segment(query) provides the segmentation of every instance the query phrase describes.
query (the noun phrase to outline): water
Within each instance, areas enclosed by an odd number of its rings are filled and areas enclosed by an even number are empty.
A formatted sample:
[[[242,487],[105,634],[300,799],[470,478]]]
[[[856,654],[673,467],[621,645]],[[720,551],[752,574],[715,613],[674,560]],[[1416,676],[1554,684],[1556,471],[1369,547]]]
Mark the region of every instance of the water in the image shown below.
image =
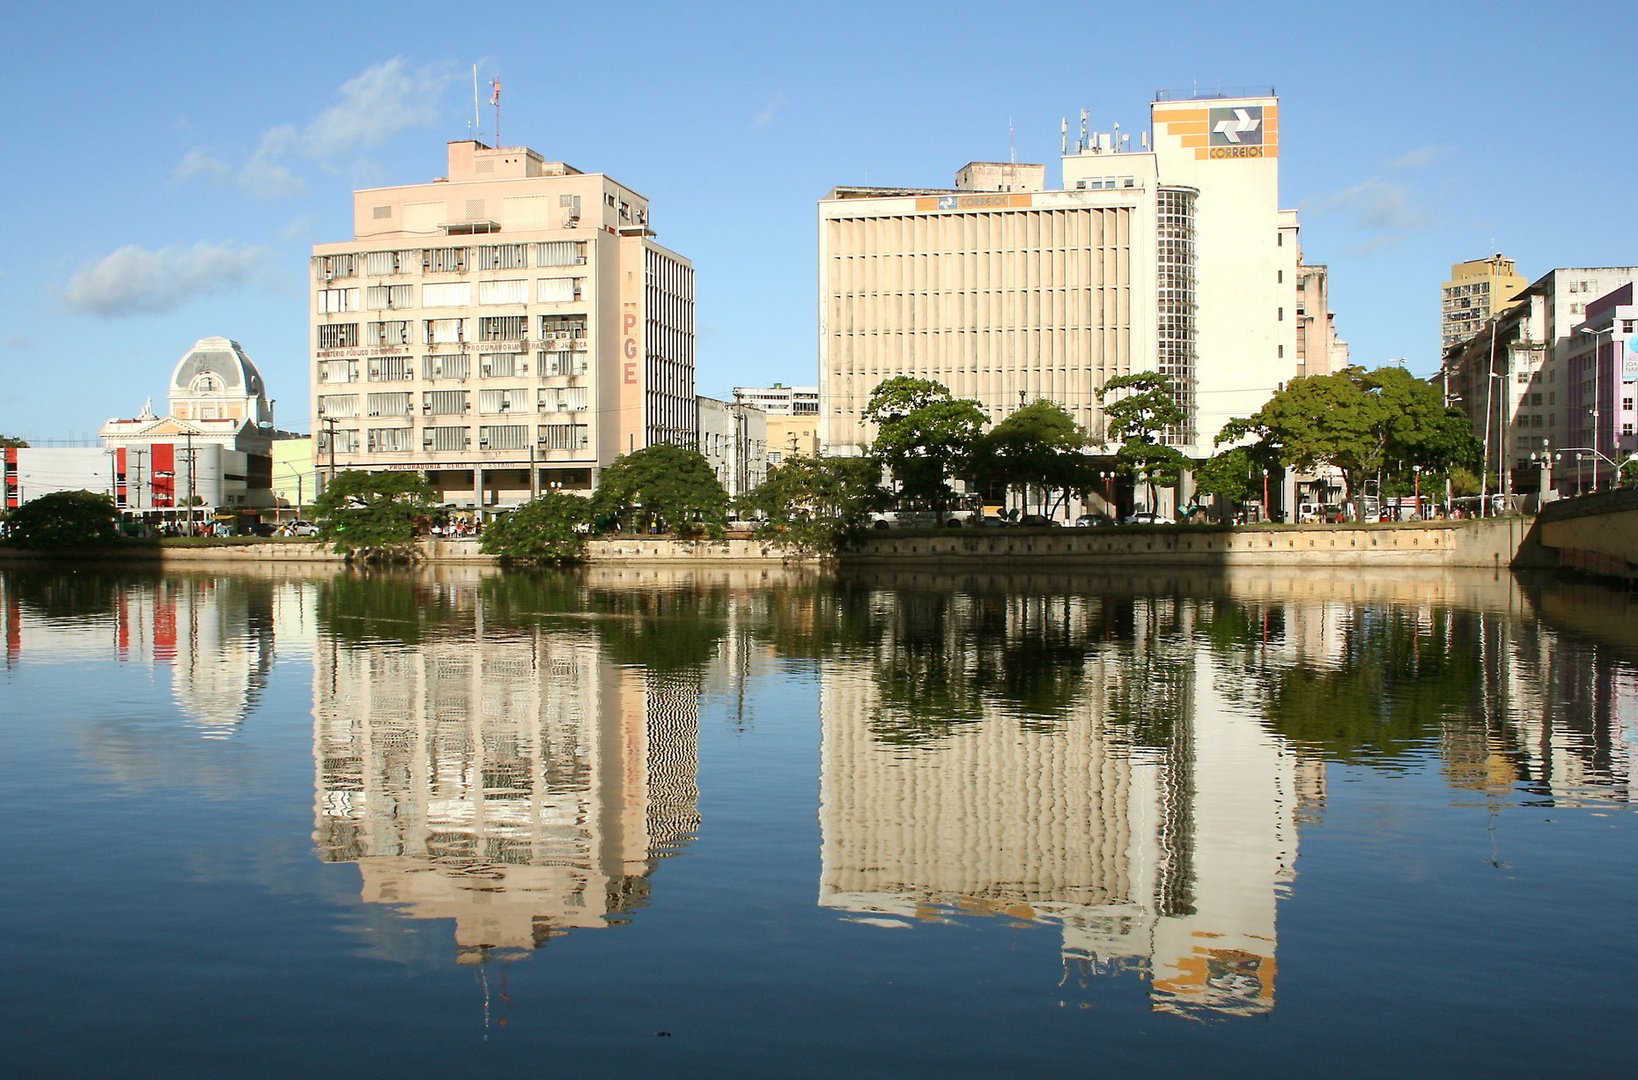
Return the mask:
[[[12,807],[0,901],[8,938],[0,958],[7,1075],[291,1074],[333,1065],[362,1074],[447,1075],[500,1067],[567,1075],[971,1076],[1119,1073],[1535,1074],[1570,1063],[1592,1075],[1626,1070],[1637,873],[1631,788],[1638,715],[1638,635],[1626,595],[1487,575],[842,577],[759,571],[606,570],[541,577],[462,569],[403,576],[110,575],[73,570],[0,573],[0,786]]]

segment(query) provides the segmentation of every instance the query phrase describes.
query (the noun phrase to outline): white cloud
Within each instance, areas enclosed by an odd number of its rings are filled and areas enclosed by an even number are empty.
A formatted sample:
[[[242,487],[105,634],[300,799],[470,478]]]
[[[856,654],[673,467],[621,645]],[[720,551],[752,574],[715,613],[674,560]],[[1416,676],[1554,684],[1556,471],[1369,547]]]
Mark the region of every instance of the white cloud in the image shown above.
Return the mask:
[[[1388,168],[1409,170],[1423,168],[1444,156],[1448,152],[1448,148],[1439,146],[1423,146],[1411,150],[1388,163]]]
[[[770,101],[756,114],[752,121],[752,127],[758,129],[768,127],[788,103],[787,98],[781,94]]]
[[[79,268],[63,289],[64,306],[70,311],[112,318],[169,311],[194,298],[208,294],[232,291],[256,277],[273,256],[262,248],[200,243],[188,248],[146,249],[130,244]]]
[[[286,124],[264,130],[253,154],[237,169],[199,149],[190,150],[176,169],[177,178],[232,175],[241,188],[260,198],[273,199],[301,193],[307,186],[295,169],[303,158],[329,168],[364,150],[376,147],[404,130],[435,124],[440,99],[456,77],[453,68],[446,64],[411,70],[403,57],[395,57],[366,69],[339,87],[337,100],[306,125]]]
[[[196,148],[188,151],[176,168],[175,173],[176,179],[187,179],[197,176],[224,177],[232,171],[230,166],[201,149]]]
[[[340,101],[323,112],[302,132],[302,148],[307,155],[321,161],[379,145],[402,130],[432,125],[436,119],[439,100],[455,75],[448,66],[432,66],[409,72],[403,57],[397,57],[367,69],[340,87]]]
[[[1368,234],[1358,250],[1362,252],[1374,251],[1398,242],[1405,237],[1430,225],[1429,217],[1413,206],[1407,188],[1403,185],[1373,177],[1321,199],[1306,208],[1307,212],[1317,216],[1336,215],[1361,232]]]

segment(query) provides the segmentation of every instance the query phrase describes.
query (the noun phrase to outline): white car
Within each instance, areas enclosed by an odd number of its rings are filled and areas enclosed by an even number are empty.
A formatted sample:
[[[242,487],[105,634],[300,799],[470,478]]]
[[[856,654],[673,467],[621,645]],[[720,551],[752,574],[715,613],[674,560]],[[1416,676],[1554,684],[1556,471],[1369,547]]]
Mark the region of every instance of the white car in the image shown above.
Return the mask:
[[[314,522],[297,520],[290,523],[284,527],[284,534],[293,537],[315,537],[319,535],[319,528]]]
[[[1123,525],[1172,525],[1176,524],[1175,520],[1162,514],[1147,511],[1134,513],[1121,521]]]

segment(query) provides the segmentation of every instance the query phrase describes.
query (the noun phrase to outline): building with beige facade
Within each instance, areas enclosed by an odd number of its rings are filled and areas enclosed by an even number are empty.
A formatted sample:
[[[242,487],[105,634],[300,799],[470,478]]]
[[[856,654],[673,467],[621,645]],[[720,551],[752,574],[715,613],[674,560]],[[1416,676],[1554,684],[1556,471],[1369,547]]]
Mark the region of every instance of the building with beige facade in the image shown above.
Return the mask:
[[[1623,302],[1630,314],[1630,288],[1638,278],[1638,266],[1556,268],[1519,291],[1517,302],[1485,322],[1480,332],[1446,349],[1439,375],[1451,403],[1462,407],[1483,444],[1490,491],[1506,496],[1539,494],[1544,488],[1564,496],[1609,486],[1619,463],[1638,449],[1638,417],[1634,389],[1638,368],[1628,372],[1620,361],[1636,320],[1622,317]]]
[[[1510,307],[1529,282],[1517,274],[1515,261],[1498,253],[1488,258],[1472,260],[1452,265],[1450,279],[1441,285],[1441,349],[1445,350],[1477,334],[1488,319]]]
[[[696,445],[694,272],[690,262],[656,243],[646,198],[604,174],[585,173],[522,147],[490,147],[468,139],[448,144],[448,175],[431,183],[355,191],[353,238],[313,247],[311,308],[314,428],[321,474],[338,468],[421,472],[446,504],[488,507],[516,505],[548,487],[587,492],[615,456],[658,443]]]
[[[936,379],[958,396],[976,399],[996,422],[1025,401],[1047,399],[1063,404],[1099,440],[1106,435],[1096,393],[1111,376],[1155,370],[1171,377],[1187,420],[1165,438],[1195,457],[1214,453],[1213,438],[1229,419],[1254,413],[1283,381],[1301,373],[1297,346],[1299,261],[1297,213],[1278,208],[1279,102],[1270,92],[1237,97],[1197,97],[1162,92],[1151,106],[1151,127],[1134,150],[1128,136],[1086,132],[1062,158],[1062,187],[1050,190],[1041,164],[972,162],[961,170],[952,189],[837,187],[819,203],[819,343],[823,444],[828,453],[860,454],[874,436],[861,417],[873,387],[896,374]]]

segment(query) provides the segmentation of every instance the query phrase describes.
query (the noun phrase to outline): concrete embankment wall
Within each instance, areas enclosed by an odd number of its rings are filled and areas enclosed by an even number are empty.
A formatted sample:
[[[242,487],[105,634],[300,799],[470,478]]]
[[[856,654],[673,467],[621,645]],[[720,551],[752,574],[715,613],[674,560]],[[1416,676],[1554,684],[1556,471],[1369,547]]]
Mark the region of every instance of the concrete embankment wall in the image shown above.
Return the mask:
[[[910,535],[873,534],[862,551],[843,556],[846,564],[901,566],[930,561],[946,565],[1076,565],[1157,563],[1192,566],[1254,566],[1495,568],[1511,566],[1528,532],[1530,519],[1505,518],[1482,521],[1438,522],[1361,526],[1323,525],[1270,528],[1215,529],[1179,527],[1039,530],[951,530],[947,533]]]
[[[1638,489],[1622,489],[1545,504],[1538,517],[1532,543],[1546,556],[1548,565],[1629,581],[1638,581]]]

